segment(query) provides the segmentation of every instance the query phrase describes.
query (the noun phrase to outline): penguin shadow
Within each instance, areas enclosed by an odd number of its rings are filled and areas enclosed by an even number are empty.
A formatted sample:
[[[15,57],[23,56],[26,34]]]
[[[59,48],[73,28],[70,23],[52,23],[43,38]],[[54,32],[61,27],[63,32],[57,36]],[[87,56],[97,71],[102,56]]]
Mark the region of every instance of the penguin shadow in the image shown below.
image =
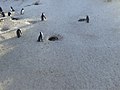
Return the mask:
[[[29,5],[25,5],[24,7],[36,6],[41,5],[43,4],[38,1],[35,2]]]
[[[61,41],[63,38],[64,37],[59,34],[53,34],[47,37],[48,42],[49,41]]]
[[[35,24],[41,21],[37,21],[33,20],[34,21],[26,21],[31,24]]]

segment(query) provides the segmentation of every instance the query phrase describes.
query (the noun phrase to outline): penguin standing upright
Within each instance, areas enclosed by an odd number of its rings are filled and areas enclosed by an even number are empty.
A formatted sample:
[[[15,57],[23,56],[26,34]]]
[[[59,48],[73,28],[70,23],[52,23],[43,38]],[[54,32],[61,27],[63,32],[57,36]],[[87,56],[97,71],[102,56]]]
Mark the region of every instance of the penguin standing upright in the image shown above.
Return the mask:
[[[8,16],[12,15],[10,14],[12,13],[8,12]]]
[[[41,16],[41,21],[45,21],[43,20],[47,18],[45,16],[43,12]]]
[[[43,42],[43,33],[41,31],[37,41],[39,42]]]
[[[16,33],[18,38],[20,38],[22,33],[20,29],[17,29]]]
[[[24,8],[22,8],[20,12],[21,15],[25,14],[24,13]]]
[[[3,11],[1,7],[0,8],[0,13],[4,12]]]
[[[86,18],[86,22],[89,23],[89,16],[87,14]]]
[[[12,6],[10,8],[13,13],[15,11]]]
[[[2,17],[5,17],[5,13],[3,12],[1,13]]]

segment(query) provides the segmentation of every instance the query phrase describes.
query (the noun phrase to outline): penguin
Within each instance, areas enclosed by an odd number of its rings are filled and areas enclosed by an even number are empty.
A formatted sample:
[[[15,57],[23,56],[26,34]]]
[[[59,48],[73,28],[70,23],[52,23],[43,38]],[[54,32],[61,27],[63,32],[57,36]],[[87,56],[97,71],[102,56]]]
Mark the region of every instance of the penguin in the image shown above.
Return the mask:
[[[89,23],[89,16],[87,14],[86,18],[86,22]]]
[[[15,11],[12,6],[10,8],[13,13]]]
[[[22,33],[20,29],[17,29],[16,33],[18,38],[20,38]]]
[[[5,13],[3,12],[1,13],[2,17],[5,17]]]
[[[2,8],[0,6],[0,13],[3,12]]]
[[[21,15],[25,14],[24,13],[24,8],[22,8],[20,12]]]
[[[12,15],[10,14],[12,13],[8,12],[8,16]]]
[[[41,16],[41,21],[45,21],[43,20],[47,18],[45,16],[43,12]]]
[[[38,38],[37,42],[43,42],[43,33],[41,31],[40,34]]]

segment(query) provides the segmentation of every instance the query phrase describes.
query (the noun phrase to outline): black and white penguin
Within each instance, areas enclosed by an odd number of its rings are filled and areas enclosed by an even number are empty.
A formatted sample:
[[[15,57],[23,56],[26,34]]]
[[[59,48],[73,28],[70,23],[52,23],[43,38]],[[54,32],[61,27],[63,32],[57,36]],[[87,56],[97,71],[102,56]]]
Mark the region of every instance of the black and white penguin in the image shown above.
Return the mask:
[[[24,8],[22,8],[20,12],[21,15],[25,14],[24,13]]]
[[[18,38],[20,38],[22,33],[20,29],[17,29],[16,33]]]
[[[5,13],[3,12],[1,13],[2,17],[5,17]]]
[[[8,12],[8,16],[12,15],[10,14],[12,13]]]
[[[12,6],[10,8],[13,13],[15,11]]]
[[[86,22],[89,23],[89,16],[87,14],[86,18]]]
[[[42,32],[41,31],[37,41],[39,42],[43,42],[43,37],[44,37]]]
[[[41,16],[41,21],[45,21],[43,20],[47,18],[45,16],[43,12]]]
[[[0,13],[4,12],[3,11],[1,7],[0,8]]]

